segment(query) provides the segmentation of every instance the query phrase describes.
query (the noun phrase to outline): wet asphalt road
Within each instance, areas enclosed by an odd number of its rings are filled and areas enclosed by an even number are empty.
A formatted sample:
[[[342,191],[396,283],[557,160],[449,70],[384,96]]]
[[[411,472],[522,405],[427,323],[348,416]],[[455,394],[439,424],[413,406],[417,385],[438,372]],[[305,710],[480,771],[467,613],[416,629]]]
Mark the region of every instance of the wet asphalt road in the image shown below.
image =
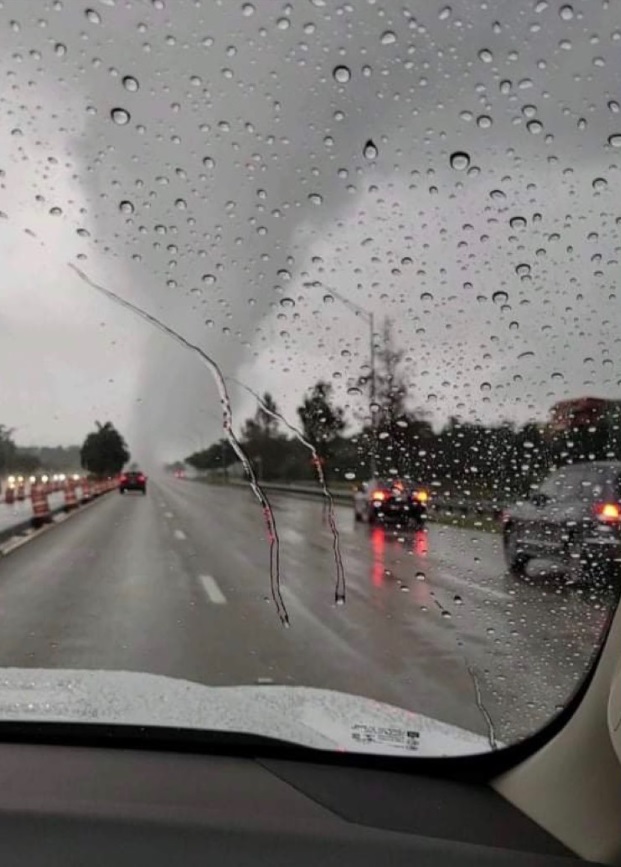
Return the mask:
[[[427,532],[405,532],[354,524],[352,509],[338,505],[335,512],[347,585],[347,604],[336,606],[334,541],[321,501],[272,496],[279,537],[282,589],[291,627],[282,627],[269,591],[269,549],[261,510],[249,491],[169,478],[150,480],[149,494],[110,494],[0,561],[0,665],[146,671],[215,685],[268,683],[308,685],[347,691],[405,707],[484,734],[490,729],[481,705],[493,720],[494,735],[505,742],[533,731],[566,702],[587,669],[609,615],[610,601],[599,591],[565,586],[561,578],[517,580],[504,572],[499,536],[432,524]]]

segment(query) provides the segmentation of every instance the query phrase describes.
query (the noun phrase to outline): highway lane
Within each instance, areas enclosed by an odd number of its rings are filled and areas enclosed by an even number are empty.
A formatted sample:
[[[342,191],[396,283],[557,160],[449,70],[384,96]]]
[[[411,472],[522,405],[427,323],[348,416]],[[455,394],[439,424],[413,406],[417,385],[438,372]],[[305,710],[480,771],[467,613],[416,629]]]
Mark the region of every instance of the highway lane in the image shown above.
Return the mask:
[[[335,606],[333,540],[322,503],[283,496],[272,498],[280,540],[282,591],[290,617],[290,629],[282,628],[269,592],[269,554],[262,512],[250,492],[163,477],[151,480],[148,496],[112,494],[0,561],[0,665],[119,669],[154,672],[216,685],[269,682],[327,687],[371,696],[485,733],[489,713],[498,739],[505,740],[529,733],[566,701],[586,669],[607,618],[606,598],[599,592],[564,587],[560,580],[516,581],[504,572],[497,536],[435,525],[425,533],[400,533],[355,524],[349,507],[335,508],[347,585],[347,603]]]

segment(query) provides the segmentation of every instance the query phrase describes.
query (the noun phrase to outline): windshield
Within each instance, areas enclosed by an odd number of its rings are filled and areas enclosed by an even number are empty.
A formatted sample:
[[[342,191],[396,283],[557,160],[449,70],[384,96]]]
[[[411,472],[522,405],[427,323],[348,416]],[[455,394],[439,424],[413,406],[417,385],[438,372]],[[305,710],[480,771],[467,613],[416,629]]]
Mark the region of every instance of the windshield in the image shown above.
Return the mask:
[[[41,674],[45,700],[17,703],[23,719],[45,713],[68,673],[105,673],[106,696],[123,672],[146,686],[154,675],[209,688],[243,687],[254,710],[242,721],[241,702],[220,718],[232,732],[260,719],[292,723],[282,738],[299,739],[325,716],[328,698],[356,697],[356,717],[327,739],[329,748],[417,751],[422,727],[445,724],[466,751],[495,749],[532,735],[563,709],[583,680],[606,632],[621,587],[621,355],[619,279],[621,112],[618,84],[621,7],[616,2],[488,2],[417,0],[304,1],[154,0],[3,0],[0,11],[3,124],[0,166],[3,405],[0,430],[0,570],[3,612],[0,666]],[[156,726],[175,695],[175,724],[208,728],[212,717],[163,682],[132,720]],[[581,519],[535,496],[556,491],[560,478],[569,498],[592,485]],[[79,721],[127,720],[112,698],[102,710],[91,687]],[[0,723],[15,705],[0,685]],[[123,690],[126,713],[140,687]],[[67,700],[53,713],[78,713]]]

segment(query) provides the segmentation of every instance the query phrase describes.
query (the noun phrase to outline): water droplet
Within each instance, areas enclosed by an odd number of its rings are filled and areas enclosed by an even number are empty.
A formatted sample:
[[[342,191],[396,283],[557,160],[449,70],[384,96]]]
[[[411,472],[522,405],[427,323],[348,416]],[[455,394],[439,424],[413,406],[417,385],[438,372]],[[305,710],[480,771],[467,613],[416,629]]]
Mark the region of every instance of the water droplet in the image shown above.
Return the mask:
[[[333,76],[335,80],[339,83],[343,84],[349,82],[351,78],[351,71],[347,66],[339,65],[334,68],[333,72]]]
[[[290,28],[291,23],[289,18],[285,17],[280,17],[276,23],[278,29],[282,30],[286,30]]]
[[[409,592],[410,590],[410,588],[406,585],[402,584],[400,587],[400,591],[403,592]]]
[[[518,276],[523,276],[529,274],[531,270],[531,266],[527,263],[521,263],[516,266],[515,271]]]
[[[242,14],[246,17],[252,16],[255,12],[255,8],[253,4],[249,3],[244,3],[242,6]]]
[[[504,95],[511,93],[512,83],[510,80],[505,79],[500,82],[499,87],[500,92]]]
[[[111,117],[114,123],[118,125],[125,125],[129,123],[130,119],[130,115],[128,111],[122,108],[117,107],[111,110]]]
[[[207,156],[203,158],[202,162],[205,167],[210,169],[214,168],[215,164],[215,162],[212,157]]]
[[[202,281],[207,285],[214,285],[216,281],[216,277],[212,274],[203,274],[201,278]]]
[[[385,31],[381,36],[380,40],[382,45],[387,45],[396,43],[397,39],[396,34],[392,31]]]
[[[490,392],[492,388],[491,383],[487,382],[484,382],[480,384],[480,390],[485,393]]]
[[[490,198],[497,201],[503,200],[506,198],[506,194],[502,190],[498,189],[495,189],[490,192]]]
[[[618,102],[614,100],[610,100],[607,104],[609,109],[612,113],[618,113],[621,111],[621,107]]]
[[[415,580],[420,581],[422,581],[421,582],[426,580],[426,577],[424,573],[420,571],[417,571],[415,575]]]
[[[463,604],[463,600],[461,596],[457,594],[455,594],[453,598],[453,602],[458,606]]]
[[[308,199],[312,204],[317,205],[317,206],[322,204],[323,202],[323,198],[320,194],[316,193],[313,193],[309,194]]]
[[[542,132],[543,128],[543,124],[537,119],[532,120],[528,121],[527,126],[528,131],[532,134],[538,134]]]
[[[182,198],[177,198],[175,201],[175,207],[176,207],[180,210],[186,210],[187,208],[187,202]]]
[[[84,13],[87,19],[90,23],[97,24],[101,24],[101,18],[98,12],[91,8],[87,8]]]
[[[50,209],[49,213],[53,216],[58,216],[62,215],[62,210],[60,207],[56,206]]]
[[[134,213],[134,206],[132,202],[128,200],[122,200],[119,205],[119,209],[122,213],[126,214],[130,214]]]
[[[283,297],[280,301],[280,306],[284,307],[285,308],[290,308],[295,307],[295,301],[293,298],[289,297]]]
[[[462,171],[468,168],[470,164],[470,159],[469,155],[465,152],[457,151],[452,153],[450,157],[450,164],[452,168],[458,171]]]
[[[370,138],[365,144],[363,149],[363,153],[364,157],[368,160],[375,160],[378,155],[378,151],[376,146]]]
[[[448,610],[444,609],[443,609],[441,613],[441,616],[445,619],[450,619],[452,616],[450,612]]]
[[[54,47],[54,52],[58,57],[62,57],[66,55],[67,49],[65,44],[61,43],[56,43]]]
[[[134,76],[123,76],[122,83],[126,90],[130,92],[135,92],[139,90],[139,85],[138,81]]]
[[[330,304],[334,303],[334,296],[330,294],[325,294],[323,297],[323,302],[326,304]]]
[[[524,217],[520,216],[514,216],[509,221],[511,228],[516,229],[521,229],[526,227],[528,221]]]
[[[451,15],[452,14],[452,10],[450,6],[444,6],[439,12],[439,16],[438,16],[440,20],[447,20]]]
[[[508,300],[508,293],[503,290],[496,290],[492,295],[492,301],[497,304],[505,304]]]
[[[487,115],[482,115],[477,117],[477,125],[482,129],[488,129],[492,127],[493,122],[491,117]]]
[[[574,11],[572,6],[568,4],[561,6],[559,10],[559,14],[562,19],[566,21],[573,19],[574,15]]]
[[[491,63],[493,59],[493,53],[488,49],[482,49],[478,52],[478,56],[481,61],[485,63]]]
[[[602,191],[606,189],[607,185],[607,180],[601,177],[593,179],[592,185],[594,190],[598,191]]]
[[[618,148],[621,147],[621,134],[613,134],[609,136],[608,140],[608,144],[612,147]]]

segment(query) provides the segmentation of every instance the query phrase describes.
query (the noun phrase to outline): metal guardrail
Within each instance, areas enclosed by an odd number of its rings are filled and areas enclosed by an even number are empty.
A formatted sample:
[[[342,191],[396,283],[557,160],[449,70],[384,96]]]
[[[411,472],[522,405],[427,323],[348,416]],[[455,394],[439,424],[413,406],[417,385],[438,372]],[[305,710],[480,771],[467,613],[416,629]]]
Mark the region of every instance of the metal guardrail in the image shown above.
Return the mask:
[[[465,498],[458,498],[432,497],[428,505],[429,514],[439,513],[449,517],[484,517],[499,518],[503,510],[509,504],[503,501],[485,500],[469,500]],[[301,485],[273,482],[261,482],[261,486],[265,491],[305,497],[318,498],[325,497],[322,489],[317,485]],[[330,489],[330,493],[334,501],[338,503],[349,504],[353,502],[353,495],[351,491],[335,490]],[[240,487],[248,487],[248,482],[240,480],[230,480],[226,485]],[[201,479],[205,482],[210,483],[207,479]]]

